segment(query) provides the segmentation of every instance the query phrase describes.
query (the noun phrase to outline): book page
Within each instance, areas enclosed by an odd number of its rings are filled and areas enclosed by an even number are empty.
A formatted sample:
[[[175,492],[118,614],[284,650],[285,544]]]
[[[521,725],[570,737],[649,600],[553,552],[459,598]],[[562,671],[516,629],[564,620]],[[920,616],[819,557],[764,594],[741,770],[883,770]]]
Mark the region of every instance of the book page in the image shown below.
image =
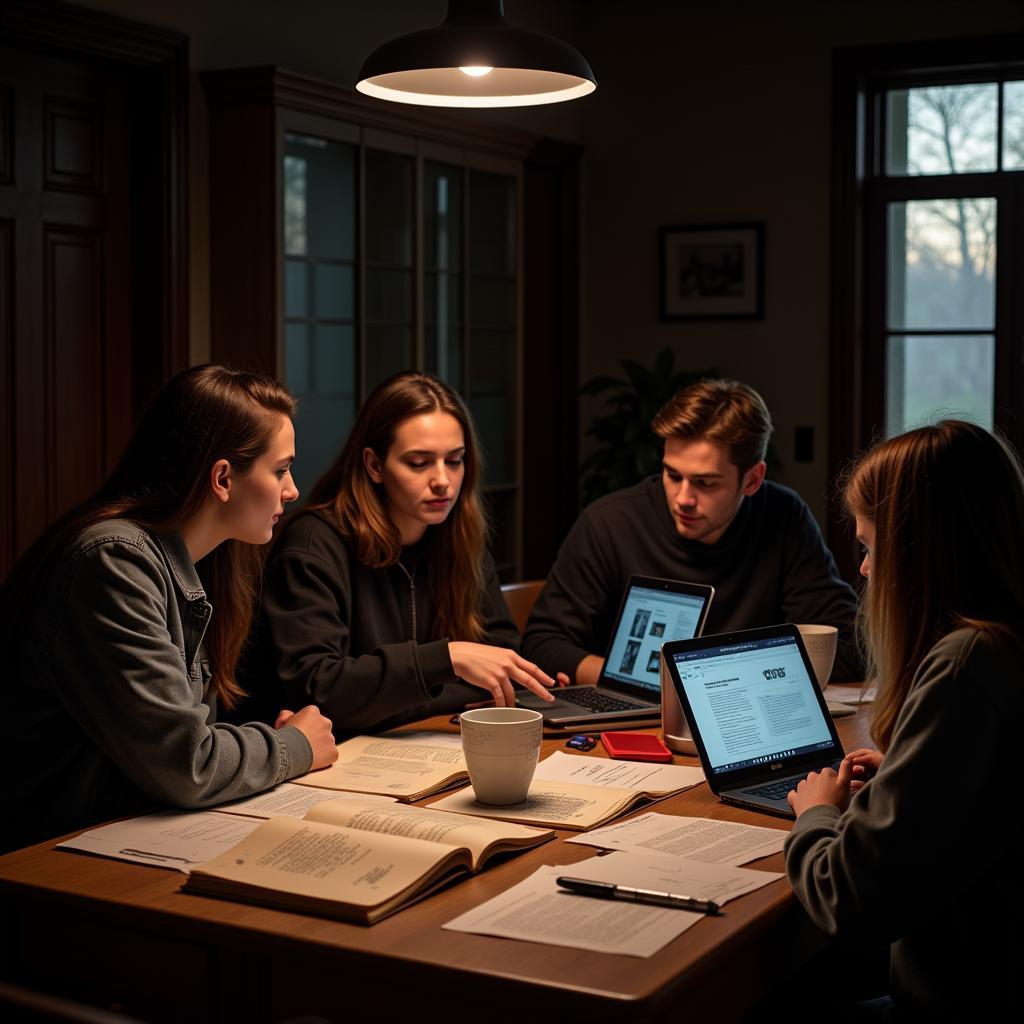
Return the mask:
[[[531,845],[553,835],[550,831],[499,821],[493,821],[426,808],[398,804],[382,806],[378,804],[359,803],[359,798],[351,797],[349,799],[322,803],[311,809],[305,819],[377,833],[415,838],[423,841],[467,848],[473,854],[473,869],[477,869],[489,846],[504,840],[511,845]]]
[[[626,790],[561,782],[538,781],[535,777],[526,799],[517,804],[498,806],[478,803],[471,786],[431,804],[432,808],[482,817],[492,817],[550,827],[580,830],[590,828],[612,818],[628,809],[641,795]]]
[[[416,840],[373,834],[321,823],[274,817],[260,824],[251,834],[231,850],[192,872],[192,880],[220,880],[279,894],[290,894],[318,902],[331,902],[369,909],[392,899],[433,873],[433,869],[454,853],[451,847]],[[216,885],[202,884],[191,889],[216,892]],[[236,895],[240,889],[228,887],[224,891]],[[287,906],[287,900],[278,898],[275,905]],[[301,901],[295,903],[297,910],[309,906]]]
[[[788,831],[719,820],[677,816],[649,812],[627,821],[616,823],[567,841],[606,849],[667,854],[707,863],[740,865],[781,851]]]
[[[466,765],[461,749],[448,746],[437,746],[387,737],[370,737],[360,736],[338,745],[339,757],[335,764],[295,780],[299,784],[322,788],[384,794],[409,799],[443,788],[448,784],[466,778]]]
[[[258,827],[259,821],[249,818],[234,817],[210,811],[184,813],[168,811],[143,816],[98,827],[58,844],[58,848],[87,852],[111,858],[173,869],[186,873],[229,850]]]
[[[704,782],[705,778],[701,768],[687,766],[629,761],[577,755],[556,751],[538,764],[534,779],[578,783],[597,786],[608,786],[662,796],[689,788]]]
[[[393,803],[397,798],[377,795],[361,794],[350,794],[331,789],[324,789],[306,785],[301,786],[291,783],[282,783],[270,790],[253,797],[215,807],[218,813],[241,815],[254,818],[268,818],[276,816],[303,818],[311,808],[324,801],[351,800],[366,802]]]

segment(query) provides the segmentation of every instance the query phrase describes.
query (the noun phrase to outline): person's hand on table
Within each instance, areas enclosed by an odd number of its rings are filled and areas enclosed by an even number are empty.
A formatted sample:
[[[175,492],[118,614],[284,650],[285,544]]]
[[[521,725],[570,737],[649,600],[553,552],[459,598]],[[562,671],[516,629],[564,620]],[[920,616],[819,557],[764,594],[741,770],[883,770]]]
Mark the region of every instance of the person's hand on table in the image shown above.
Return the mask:
[[[847,757],[840,764],[838,773],[829,767],[819,772],[812,772],[787,794],[787,800],[797,816],[812,806],[830,805],[844,811],[849,802],[853,777],[853,766]]]
[[[535,665],[511,650],[484,644],[457,641],[449,643],[449,652],[455,674],[465,681],[489,693],[498,707],[515,706],[514,684],[520,685],[548,701],[555,700],[547,691],[557,682]]]
[[[884,755],[876,750],[868,748],[860,748],[846,754],[846,760],[850,761],[852,768],[851,792],[855,792],[862,788],[866,782],[873,778],[882,765]]]
[[[297,728],[306,738],[312,750],[313,760],[310,770],[316,770],[333,764],[338,759],[338,751],[333,733],[331,720],[322,715],[316,706],[309,705],[296,712],[285,709],[278,713],[274,728],[280,729],[287,725]]]

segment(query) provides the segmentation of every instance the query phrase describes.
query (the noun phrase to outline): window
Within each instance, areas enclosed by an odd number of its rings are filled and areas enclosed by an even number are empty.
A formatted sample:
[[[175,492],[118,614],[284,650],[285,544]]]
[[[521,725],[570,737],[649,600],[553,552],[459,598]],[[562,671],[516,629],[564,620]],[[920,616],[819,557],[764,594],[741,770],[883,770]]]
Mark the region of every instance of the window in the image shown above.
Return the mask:
[[[890,436],[946,416],[965,418],[1006,432],[1019,444],[1024,438],[1019,367],[1024,353],[1024,231],[1024,65],[1020,37],[837,52],[836,59],[836,155],[834,194],[831,464],[834,471],[877,436]],[[834,518],[829,537],[837,544],[841,525]]]

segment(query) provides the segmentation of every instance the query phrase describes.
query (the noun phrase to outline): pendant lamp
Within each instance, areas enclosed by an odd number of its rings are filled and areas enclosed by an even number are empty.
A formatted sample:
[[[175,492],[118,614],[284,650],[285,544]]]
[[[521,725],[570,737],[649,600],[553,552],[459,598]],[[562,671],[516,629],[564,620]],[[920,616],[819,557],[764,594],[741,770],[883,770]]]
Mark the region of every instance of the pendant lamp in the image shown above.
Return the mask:
[[[440,26],[401,36],[381,46],[365,60],[356,88],[364,94],[391,101],[430,106],[465,107],[506,107],[555,103],[584,96],[596,89],[596,81],[587,60],[573,47],[549,36],[513,27],[505,21],[502,0],[449,0],[447,18]]]

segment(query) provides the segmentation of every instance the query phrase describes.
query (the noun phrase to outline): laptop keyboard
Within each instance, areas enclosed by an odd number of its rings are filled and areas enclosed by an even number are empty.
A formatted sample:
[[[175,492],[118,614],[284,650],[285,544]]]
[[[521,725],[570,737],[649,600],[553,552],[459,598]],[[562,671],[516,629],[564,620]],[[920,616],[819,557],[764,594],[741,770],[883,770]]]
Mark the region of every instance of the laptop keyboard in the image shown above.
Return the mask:
[[[757,787],[752,787],[741,791],[746,794],[755,795],[763,798],[777,800],[785,800],[786,796],[790,791],[795,789],[804,776],[798,776],[771,782]]]
[[[577,687],[555,691],[558,698],[578,705],[592,711],[606,712],[643,709],[643,705],[619,699],[593,687]]]

